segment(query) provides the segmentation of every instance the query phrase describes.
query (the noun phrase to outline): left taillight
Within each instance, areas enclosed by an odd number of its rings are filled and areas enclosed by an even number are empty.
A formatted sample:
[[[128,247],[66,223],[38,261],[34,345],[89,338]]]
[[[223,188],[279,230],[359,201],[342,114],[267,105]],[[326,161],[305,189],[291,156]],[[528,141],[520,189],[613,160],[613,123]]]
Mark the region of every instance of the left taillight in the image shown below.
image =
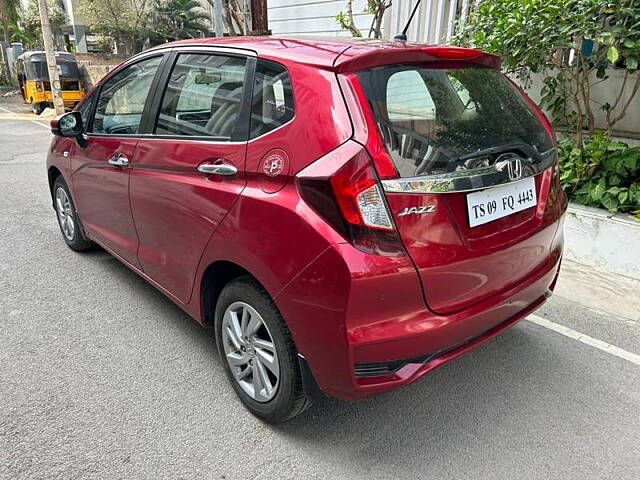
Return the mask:
[[[386,230],[393,230],[393,226],[376,177],[368,156],[364,150],[362,150],[334,174],[329,179],[338,204],[345,219],[349,224],[365,227]]]
[[[387,255],[405,255],[404,249],[392,220],[375,170],[369,155],[363,147],[354,142],[348,142],[330,155],[319,160],[299,173],[297,179],[302,197],[343,236],[357,248],[368,253]]]
[[[378,174],[381,179],[389,179],[398,178],[399,175],[386,146],[362,86],[356,74],[348,74],[340,79],[343,85],[343,91],[348,105],[353,116],[357,115],[358,126],[354,127],[354,139],[366,147],[372,158],[374,166]]]

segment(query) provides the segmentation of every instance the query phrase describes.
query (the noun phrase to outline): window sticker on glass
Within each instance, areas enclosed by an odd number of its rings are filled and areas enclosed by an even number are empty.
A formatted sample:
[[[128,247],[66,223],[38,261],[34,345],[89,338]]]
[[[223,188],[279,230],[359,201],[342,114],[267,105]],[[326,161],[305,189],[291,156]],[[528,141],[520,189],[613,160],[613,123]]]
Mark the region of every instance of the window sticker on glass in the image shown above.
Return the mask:
[[[294,116],[294,104],[291,80],[287,71],[282,65],[271,61],[259,60],[257,65],[252,105],[251,122],[251,139],[265,134],[289,122]]]

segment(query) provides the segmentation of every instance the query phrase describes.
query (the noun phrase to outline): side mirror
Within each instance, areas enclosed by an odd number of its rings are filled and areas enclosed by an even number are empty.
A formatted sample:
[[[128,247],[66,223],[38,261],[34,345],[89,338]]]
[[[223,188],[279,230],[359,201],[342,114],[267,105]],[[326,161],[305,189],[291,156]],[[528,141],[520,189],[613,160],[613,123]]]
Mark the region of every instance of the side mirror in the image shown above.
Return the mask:
[[[50,121],[51,130],[54,135],[64,137],[69,137],[82,138],[84,131],[82,123],[82,118],[79,112],[73,111],[64,114]]]

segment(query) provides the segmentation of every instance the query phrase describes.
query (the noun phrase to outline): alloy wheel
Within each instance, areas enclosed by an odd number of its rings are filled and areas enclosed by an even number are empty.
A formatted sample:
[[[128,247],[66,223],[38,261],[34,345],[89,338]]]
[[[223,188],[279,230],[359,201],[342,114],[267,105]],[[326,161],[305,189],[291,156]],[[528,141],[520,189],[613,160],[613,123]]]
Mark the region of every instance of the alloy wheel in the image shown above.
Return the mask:
[[[59,187],[56,191],[55,199],[56,201],[56,210],[61,229],[65,237],[69,241],[73,241],[75,234],[75,226],[73,214],[70,200],[65,190]]]
[[[280,370],[277,352],[273,339],[262,317],[255,309],[245,302],[238,301],[231,304],[224,313],[222,327],[222,340],[225,356],[233,376],[245,393],[258,402],[266,402],[272,399],[278,391],[280,376]]]

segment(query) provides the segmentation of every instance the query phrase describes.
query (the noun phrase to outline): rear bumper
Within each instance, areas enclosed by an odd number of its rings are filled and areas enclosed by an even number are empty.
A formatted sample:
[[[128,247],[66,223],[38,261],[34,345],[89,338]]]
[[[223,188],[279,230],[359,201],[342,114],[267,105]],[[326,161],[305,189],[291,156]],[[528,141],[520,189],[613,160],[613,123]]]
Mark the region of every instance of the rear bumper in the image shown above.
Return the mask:
[[[406,265],[400,260],[382,267],[389,259],[366,255],[347,244],[335,245],[329,248],[301,273],[276,297],[276,301],[288,323],[300,352],[306,359],[321,390],[328,395],[345,399],[357,399],[379,394],[409,384],[487,341],[513,325],[542,305],[554,286],[560,264],[562,245],[558,242],[540,267],[518,285],[462,311],[447,315],[436,314],[425,308],[418,278],[412,265]],[[384,365],[389,365],[388,371],[384,373]]]
[[[544,295],[536,299],[533,303],[511,317],[499,323],[485,332],[479,334],[472,338],[443,350],[406,363],[402,362],[399,367],[387,375],[365,376],[356,376],[356,383],[359,393],[358,398],[378,394],[415,382],[432,371],[469,352],[514,325],[541,306],[545,301],[548,295]],[[358,366],[354,367],[357,371]]]

